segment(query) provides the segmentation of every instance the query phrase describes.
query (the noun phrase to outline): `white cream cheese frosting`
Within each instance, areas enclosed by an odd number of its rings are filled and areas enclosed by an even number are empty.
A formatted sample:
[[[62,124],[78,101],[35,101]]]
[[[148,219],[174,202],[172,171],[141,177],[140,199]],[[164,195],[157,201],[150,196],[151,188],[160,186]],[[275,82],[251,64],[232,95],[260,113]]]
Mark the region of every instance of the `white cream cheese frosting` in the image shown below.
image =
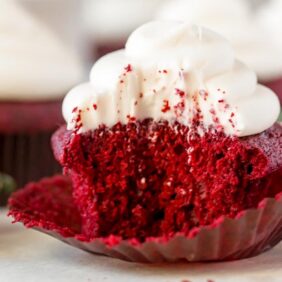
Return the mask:
[[[77,57],[52,34],[42,23],[37,21],[14,0],[0,0],[0,101],[31,101],[61,99],[70,88],[81,81],[82,77],[82,67]]]
[[[229,40],[235,49],[236,55],[239,59],[243,61],[252,69],[256,72],[260,80],[265,81],[276,79],[282,77],[282,58],[281,45],[277,44],[275,34],[269,32],[262,23],[259,9],[254,10],[248,1],[244,0],[169,0],[162,3],[164,3],[159,10],[157,10],[155,18],[165,20],[172,20],[183,21],[187,23],[200,25],[211,29],[221,34]],[[277,29],[281,31],[281,27],[277,25]],[[281,0],[276,1],[281,3]]]
[[[94,40],[106,42],[125,40],[133,30],[142,24],[152,19],[157,8],[164,0],[115,0],[97,0],[99,1],[88,0],[85,11],[86,25]]]
[[[145,24],[133,32],[127,41],[126,48],[109,54],[103,57],[93,66],[90,76],[90,82],[79,85],[70,91],[63,102],[63,113],[69,129],[81,133],[95,129],[102,124],[110,127],[119,122],[125,124],[130,121],[151,118],[156,121],[165,120],[172,122],[177,121],[190,127],[195,119],[201,122],[202,128],[215,128],[231,135],[246,136],[262,132],[273,125],[278,117],[280,109],[278,98],[270,89],[258,84],[256,74],[245,65],[236,59],[231,45],[222,37],[207,29],[179,22],[161,21],[156,21]]]

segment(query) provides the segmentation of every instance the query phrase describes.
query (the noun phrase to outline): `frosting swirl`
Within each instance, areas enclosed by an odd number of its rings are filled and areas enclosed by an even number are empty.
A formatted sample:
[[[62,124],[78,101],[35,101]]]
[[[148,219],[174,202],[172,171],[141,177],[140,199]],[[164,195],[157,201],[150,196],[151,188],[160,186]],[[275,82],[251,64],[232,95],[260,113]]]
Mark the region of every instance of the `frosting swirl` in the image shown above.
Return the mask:
[[[127,42],[125,50],[116,51],[103,57],[93,66],[90,76],[90,82],[77,86],[66,97],[63,104],[63,113],[68,125],[68,129],[82,133],[96,128],[101,124],[111,126],[118,122],[125,123],[137,119],[152,118],[157,121],[164,119],[172,122],[176,120],[188,126],[197,118],[203,128],[213,127],[228,134],[239,136],[245,136],[259,133],[272,126],[278,117],[280,109],[278,98],[270,89],[257,84],[257,75],[242,63],[236,60],[232,48],[226,40],[212,31],[199,27],[177,22],[156,21],[145,24],[132,33]]]
[[[245,0],[186,0],[172,0],[165,1],[161,8],[157,10],[155,18],[163,20],[172,20],[183,21],[187,23],[191,23],[207,27],[221,34],[229,40],[234,48],[237,57],[248,65],[252,69],[256,72],[261,81],[266,81],[280,78],[282,73],[282,58],[281,45],[278,44],[277,39],[282,37],[275,33],[274,29],[281,34],[281,29],[278,23],[279,12],[281,16],[281,9],[276,5],[276,12],[269,8],[267,12],[263,5],[254,10],[249,2]],[[267,24],[272,28],[266,28]],[[276,20],[277,24],[273,25]],[[276,0],[278,3],[282,1]],[[275,20],[275,14],[277,15]]]
[[[41,23],[34,18],[18,4],[13,0],[1,0],[0,21],[0,100],[7,101],[27,101],[50,100],[63,97],[67,91],[82,79],[82,67],[77,57]]]

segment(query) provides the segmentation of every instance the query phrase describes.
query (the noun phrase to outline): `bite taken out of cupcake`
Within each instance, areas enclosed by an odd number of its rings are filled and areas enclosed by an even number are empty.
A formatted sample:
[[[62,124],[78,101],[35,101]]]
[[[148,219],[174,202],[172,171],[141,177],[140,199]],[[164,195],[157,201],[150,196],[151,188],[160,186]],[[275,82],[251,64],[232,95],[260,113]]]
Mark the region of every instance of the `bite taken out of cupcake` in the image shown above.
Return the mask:
[[[69,243],[94,252],[136,261],[173,261],[184,258],[190,261],[224,260],[240,258],[257,254],[276,244],[282,239],[281,177],[282,173],[282,127],[276,122],[280,109],[278,97],[269,89],[258,84],[256,74],[235,58],[234,51],[226,39],[207,29],[183,23],[166,21],[156,21],[145,24],[131,34],[125,48],[101,58],[92,68],[90,82],[79,85],[70,91],[63,102],[63,112],[67,125],[62,127],[53,135],[52,142],[55,156],[63,167],[66,175],[71,178],[73,189],[67,179],[51,179],[29,186],[10,199],[11,214],[30,227],[37,227]],[[46,209],[39,207],[48,198],[54,211],[46,222]],[[50,197],[51,192],[65,194],[65,198]],[[39,194],[35,200],[29,196]],[[44,192],[44,185],[49,187]]]
[[[63,122],[61,111],[62,99],[71,88],[82,80],[82,67],[78,57],[74,54],[40,22],[20,6],[18,2],[11,0],[1,0],[0,19],[0,157],[0,171],[12,175],[19,186],[23,185],[32,180],[37,180],[46,175],[52,175],[60,169],[53,157],[50,145],[50,138],[52,134]]]
[[[282,39],[281,22],[282,9],[280,0],[264,1],[269,3],[264,4],[256,1],[257,6],[255,9],[250,1],[244,0],[216,0],[212,1],[206,0],[165,0],[156,13],[155,18],[165,20],[170,20],[183,21],[187,23],[194,23],[211,29],[221,34],[229,40],[233,46],[237,57],[245,63],[256,72],[260,83],[270,88],[278,94],[281,103],[282,99]]]

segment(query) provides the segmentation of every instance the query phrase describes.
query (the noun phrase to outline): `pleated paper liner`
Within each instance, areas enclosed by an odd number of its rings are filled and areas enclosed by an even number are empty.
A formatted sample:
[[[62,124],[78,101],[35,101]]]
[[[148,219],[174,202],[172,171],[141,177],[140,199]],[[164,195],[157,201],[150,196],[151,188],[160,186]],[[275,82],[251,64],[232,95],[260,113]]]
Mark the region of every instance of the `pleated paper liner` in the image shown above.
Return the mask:
[[[171,238],[149,238],[142,244],[136,239],[126,240],[113,236],[105,238],[88,238],[80,232],[81,228],[80,216],[73,202],[71,194],[72,190],[70,179],[62,176],[56,176],[44,179],[36,184],[29,184],[24,189],[17,192],[12,196],[9,202],[10,210],[9,214],[14,217],[15,222],[21,222],[27,227],[37,229],[73,246],[96,254],[100,254],[129,261],[157,263],[167,261],[172,262],[184,259],[191,262],[218,261],[236,260],[257,255],[272,248],[282,240],[282,192],[274,198],[266,198],[258,205],[257,209],[252,209],[241,212],[235,219],[221,218],[217,220],[211,225],[193,229],[188,235],[178,234]]]

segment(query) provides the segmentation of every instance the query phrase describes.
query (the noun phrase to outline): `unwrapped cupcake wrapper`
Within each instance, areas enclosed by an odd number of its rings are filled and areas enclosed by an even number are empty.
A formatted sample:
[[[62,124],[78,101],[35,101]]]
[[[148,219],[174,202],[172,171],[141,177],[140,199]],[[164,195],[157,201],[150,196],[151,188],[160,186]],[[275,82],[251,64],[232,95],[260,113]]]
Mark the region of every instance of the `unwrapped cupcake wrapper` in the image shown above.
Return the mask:
[[[52,132],[43,132],[28,134],[29,133],[9,134],[0,134],[0,172],[8,174],[14,178],[18,186],[21,187],[28,182],[38,180],[47,175],[53,175],[61,171],[61,170],[53,155],[50,143]]]
[[[115,236],[104,238],[88,238],[80,232],[81,226],[79,214],[72,200],[72,190],[70,180],[62,175],[47,179],[43,179],[40,183],[27,185],[24,189],[15,193],[9,201],[10,209],[9,214],[13,216],[16,222],[22,222],[25,226],[34,228],[78,248],[97,254],[104,255],[129,261],[157,263],[166,261],[172,262],[184,259],[191,262],[218,261],[236,260],[257,255],[272,248],[282,240],[282,192],[275,197],[262,200],[256,209],[252,209],[241,212],[235,219],[221,218],[215,221],[212,225],[193,229],[188,235],[178,234],[171,238],[148,238],[141,244],[137,239],[125,240]]]

